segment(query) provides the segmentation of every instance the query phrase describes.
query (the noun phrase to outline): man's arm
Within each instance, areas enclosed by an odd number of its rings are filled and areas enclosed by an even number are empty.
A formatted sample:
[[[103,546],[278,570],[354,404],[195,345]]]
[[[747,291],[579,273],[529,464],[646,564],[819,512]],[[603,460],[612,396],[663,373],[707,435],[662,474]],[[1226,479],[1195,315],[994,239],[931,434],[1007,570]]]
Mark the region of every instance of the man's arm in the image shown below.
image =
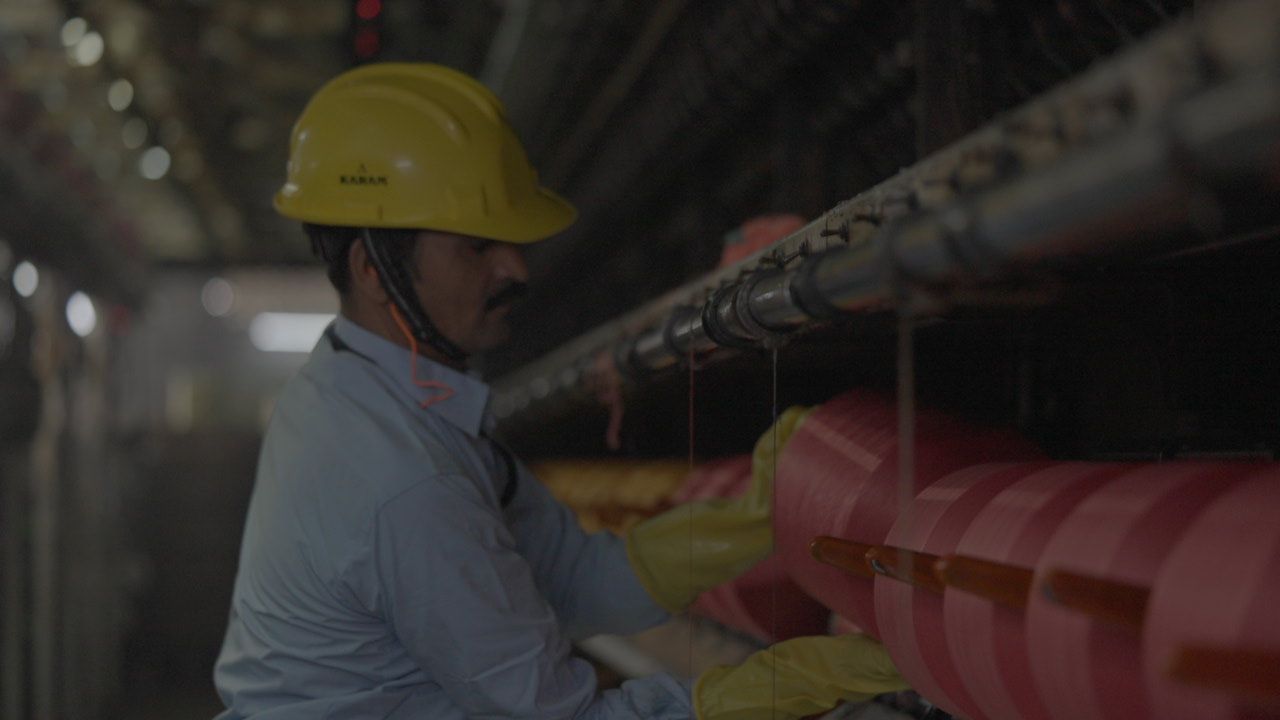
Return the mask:
[[[569,643],[528,560],[517,550],[517,541],[497,509],[484,499],[467,478],[446,475],[419,484],[388,503],[379,511],[374,540],[378,588],[376,605],[412,657],[470,717],[559,718],[689,718],[692,714],[688,685],[663,674],[627,683],[623,688],[598,694],[594,671],[587,662],[570,656]],[[587,573],[595,560],[571,537],[563,549],[578,553]],[[540,488],[523,487],[521,493]],[[530,477],[525,486],[537,485]]]
[[[521,552],[529,560],[538,582],[572,640],[580,640],[601,633],[630,634],[655,626],[669,619],[669,614],[657,604],[639,581],[628,558],[624,540],[610,533],[600,532],[589,535],[582,530],[574,514],[564,506],[520,463],[516,463],[519,473],[519,489],[506,513]]]

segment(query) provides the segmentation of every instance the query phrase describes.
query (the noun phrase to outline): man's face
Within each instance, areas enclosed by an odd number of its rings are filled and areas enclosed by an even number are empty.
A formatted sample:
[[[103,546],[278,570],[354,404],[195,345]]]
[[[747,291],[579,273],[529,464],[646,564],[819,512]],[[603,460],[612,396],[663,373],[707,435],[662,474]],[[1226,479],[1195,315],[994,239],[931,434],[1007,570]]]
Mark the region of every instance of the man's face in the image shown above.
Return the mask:
[[[510,330],[506,318],[512,304],[524,294],[528,275],[520,246],[512,244],[432,231],[422,231],[417,237],[419,243],[412,259],[416,266],[415,286],[424,310],[442,333],[466,353],[473,354],[494,348],[509,339]]]

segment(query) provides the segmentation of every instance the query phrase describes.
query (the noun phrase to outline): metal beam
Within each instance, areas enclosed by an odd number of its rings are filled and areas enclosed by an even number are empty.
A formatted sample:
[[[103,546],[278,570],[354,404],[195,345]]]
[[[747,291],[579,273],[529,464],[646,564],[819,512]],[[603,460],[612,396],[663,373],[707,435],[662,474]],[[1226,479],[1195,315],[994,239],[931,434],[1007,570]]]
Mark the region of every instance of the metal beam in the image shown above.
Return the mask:
[[[604,357],[632,381],[717,348],[770,343],[778,334],[848,313],[891,309],[902,301],[904,291],[948,302],[991,279],[1029,269],[1057,271],[1106,260],[1180,249],[1214,234],[1192,208],[1230,186],[1233,196],[1251,196],[1260,221],[1277,207],[1280,143],[1280,5],[1250,0],[1225,5],[1217,12],[1176,24],[1140,45],[841,205],[760,255],[691,283],[575,341],[495,383],[494,411],[505,424],[542,419],[568,406],[591,401],[590,387]]]

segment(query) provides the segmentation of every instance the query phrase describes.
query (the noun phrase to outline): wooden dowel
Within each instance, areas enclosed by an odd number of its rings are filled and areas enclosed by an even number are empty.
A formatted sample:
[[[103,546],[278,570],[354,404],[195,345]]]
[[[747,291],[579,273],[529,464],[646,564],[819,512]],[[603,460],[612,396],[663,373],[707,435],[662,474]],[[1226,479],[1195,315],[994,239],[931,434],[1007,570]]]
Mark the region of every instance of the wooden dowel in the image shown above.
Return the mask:
[[[1166,672],[1177,681],[1206,688],[1219,690],[1272,702],[1280,701],[1280,653],[1241,649],[1233,649],[1202,646],[1181,646],[1174,654]]]
[[[940,594],[946,589],[934,571],[938,556],[890,546],[875,546],[867,553],[867,558],[875,572],[910,584],[916,587]]]
[[[1150,592],[1147,588],[1065,571],[1056,570],[1048,572],[1040,588],[1049,599],[1065,607],[1087,614],[1094,618],[1140,630],[1143,624]]]
[[[859,576],[870,579],[874,577],[874,573],[867,561],[867,554],[873,546],[853,541],[827,536],[819,536],[812,541],[810,547],[811,555],[817,560],[826,564],[834,566]]]
[[[1032,586],[1034,574],[1032,570],[961,555],[949,555],[939,559],[935,565],[935,572],[945,586],[971,593],[1015,609],[1025,609]]]

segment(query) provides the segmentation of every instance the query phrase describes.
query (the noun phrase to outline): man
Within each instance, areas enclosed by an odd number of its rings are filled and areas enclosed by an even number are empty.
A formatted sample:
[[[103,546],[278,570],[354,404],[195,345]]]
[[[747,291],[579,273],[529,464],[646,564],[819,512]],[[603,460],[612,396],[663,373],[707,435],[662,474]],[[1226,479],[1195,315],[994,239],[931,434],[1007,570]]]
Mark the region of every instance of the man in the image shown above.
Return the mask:
[[[264,442],[246,525],[226,639],[213,675],[229,718],[614,718],[692,718],[750,717],[780,704],[773,694],[761,695],[763,672],[781,679],[781,717],[817,711],[843,698],[899,688],[902,683],[876,644],[863,640],[837,645],[824,637],[703,676],[693,694],[690,682],[663,674],[600,693],[590,664],[570,656],[570,641],[604,632],[631,633],[660,623],[706,588],[733,577],[767,555],[771,545],[767,472],[743,500],[683,507],[642,524],[625,542],[606,534],[588,536],[518,461],[488,437],[487,386],[464,372],[468,355],[493,347],[507,338],[506,311],[528,277],[518,248],[568,227],[576,215],[568,203],[540,186],[495,97],[472,79],[440,66],[379,63],[344,73],[317,92],[294,127],[287,181],[275,200],[280,213],[303,222],[341,297],[341,313],[279,399]],[[832,668],[832,661],[856,664],[854,672]],[[794,427],[799,414],[790,412],[781,431]]]

